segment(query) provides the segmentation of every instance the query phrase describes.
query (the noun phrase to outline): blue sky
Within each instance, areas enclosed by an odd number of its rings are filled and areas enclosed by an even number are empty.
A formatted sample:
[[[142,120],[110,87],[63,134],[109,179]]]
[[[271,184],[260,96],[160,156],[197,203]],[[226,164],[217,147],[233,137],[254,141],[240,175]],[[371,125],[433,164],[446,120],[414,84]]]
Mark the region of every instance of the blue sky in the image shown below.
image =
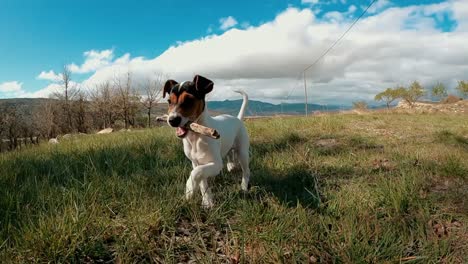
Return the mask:
[[[64,1],[46,0],[42,1],[0,0],[0,31],[1,35],[0,48],[0,84],[10,82],[20,83],[23,94],[40,90],[50,84],[50,80],[39,80],[38,75],[44,71],[59,72],[63,65],[74,63],[80,66],[86,59],[84,52],[92,50],[96,51],[111,50],[113,60],[128,53],[132,58],[141,57],[152,59],[156,58],[172,46],[177,46],[181,43],[199,40],[211,35],[221,36],[232,27],[242,30],[251,27],[257,27],[274,20],[288,8],[309,9],[313,11],[316,23],[333,21],[333,13],[346,14],[344,18],[335,24],[346,24],[359,14],[368,1],[338,0],[334,1],[310,0],[295,1],[277,0],[253,1],[174,1],[170,0],[148,1]],[[435,29],[440,33],[456,31],[459,22],[448,12],[441,13],[424,15],[433,19]],[[381,0],[376,5],[377,9],[367,16],[372,16],[392,7],[400,8],[415,5],[429,5],[445,2],[433,0],[417,1],[413,0],[385,1]],[[91,77],[96,71],[83,71],[72,76],[76,82],[81,82]],[[15,97],[18,93],[4,92],[0,91],[0,97]],[[414,25],[418,26],[418,20],[414,23],[409,16],[408,30]],[[222,28],[222,21],[227,22],[226,27]],[[421,16],[417,15],[414,19],[419,20]]]

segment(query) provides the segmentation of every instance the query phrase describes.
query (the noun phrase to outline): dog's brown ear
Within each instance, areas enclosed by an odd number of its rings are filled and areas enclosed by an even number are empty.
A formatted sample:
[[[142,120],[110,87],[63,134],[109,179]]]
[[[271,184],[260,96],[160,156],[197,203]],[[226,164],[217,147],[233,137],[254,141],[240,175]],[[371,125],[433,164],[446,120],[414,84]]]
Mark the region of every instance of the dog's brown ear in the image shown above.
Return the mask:
[[[167,94],[165,93],[170,94],[171,91],[174,86],[178,84],[176,81],[172,80],[167,80],[164,86],[163,91],[163,97],[164,99],[166,95]]]
[[[213,90],[214,83],[210,80],[204,77],[199,75],[195,75],[193,81],[196,90],[204,95],[207,94]]]

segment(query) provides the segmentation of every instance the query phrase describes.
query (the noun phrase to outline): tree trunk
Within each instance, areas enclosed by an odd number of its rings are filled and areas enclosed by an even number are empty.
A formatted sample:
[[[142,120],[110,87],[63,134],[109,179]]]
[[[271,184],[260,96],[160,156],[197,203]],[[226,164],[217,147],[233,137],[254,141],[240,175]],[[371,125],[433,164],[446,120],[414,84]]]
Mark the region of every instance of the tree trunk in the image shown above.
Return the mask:
[[[147,115],[148,113],[148,128],[151,128],[151,108],[149,108],[148,111]]]

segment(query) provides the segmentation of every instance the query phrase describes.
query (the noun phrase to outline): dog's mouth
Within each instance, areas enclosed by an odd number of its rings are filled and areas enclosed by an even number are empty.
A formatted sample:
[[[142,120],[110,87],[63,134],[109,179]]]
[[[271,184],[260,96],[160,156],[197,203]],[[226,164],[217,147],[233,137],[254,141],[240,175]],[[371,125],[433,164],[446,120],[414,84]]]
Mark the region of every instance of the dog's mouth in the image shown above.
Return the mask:
[[[176,129],[176,133],[177,137],[182,138],[183,138],[187,135],[188,129],[187,129],[184,127],[177,127]]]

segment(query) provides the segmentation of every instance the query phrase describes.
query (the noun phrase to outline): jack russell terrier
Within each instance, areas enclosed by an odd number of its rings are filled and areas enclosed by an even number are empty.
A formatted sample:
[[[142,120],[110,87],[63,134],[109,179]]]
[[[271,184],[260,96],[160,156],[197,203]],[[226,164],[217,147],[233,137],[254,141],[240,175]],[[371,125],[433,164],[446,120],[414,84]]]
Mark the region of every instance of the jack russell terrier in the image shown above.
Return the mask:
[[[183,140],[184,154],[191,160],[193,168],[186,183],[185,198],[190,199],[199,187],[202,195],[202,206],[210,209],[213,205],[213,199],[211,191],[208,185],[208,178],[218,175],[222,169],[223,163],[223,157],[227,157],[227,170],[231,171],[239,165],[242,170],[242,178],[241,187],[244,192],[248,190],[250,176],[249,161],[249,139],[247,131],[242,121],[248,100],[247,94],[242,91],[235,91],[243,96],[243,102],[237,118],[230,115],[221,115],[213,117],[209,116],[206,105],[205,98],[206,94],[212,91],[214,84],[212,81],[202,76],[196,75],[192,81],[186,81],[179,84],[173,80],[168,80],[165,84],[163,90],[163,98],[169,93],[168,101],[169,105],[167,122],[172,127],[176,127],[176,135]],[[220,139],[214,139],[206,136],[200,135],[188,130],[186,126],[189,122],[194,122],[204,126],[216,129],[220,135]]]

